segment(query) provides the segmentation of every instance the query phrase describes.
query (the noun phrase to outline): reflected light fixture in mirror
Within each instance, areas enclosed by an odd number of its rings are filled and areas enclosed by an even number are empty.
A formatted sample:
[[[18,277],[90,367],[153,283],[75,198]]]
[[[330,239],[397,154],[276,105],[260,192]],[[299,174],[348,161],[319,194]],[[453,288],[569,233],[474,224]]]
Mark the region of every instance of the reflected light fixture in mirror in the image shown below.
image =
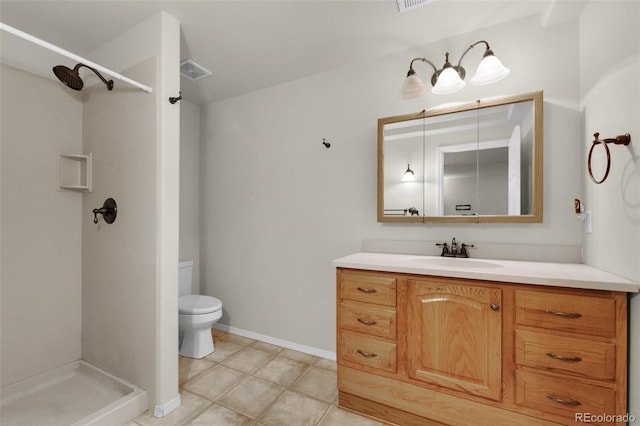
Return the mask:
[[[410,164],[408,164],[407,167],[406,171],[405,171],[401,181],[406,182],[414,182],[415,180],[415,175],[413,171],[413,170],[410,169]]]
[[[404,99],[413,99],[421,97],[426,93],[426,89],[424,85],[417,75],[413,67],[414,62],[419,61],[428,63],[434,70],[431,79],[432,88],[431,91],[435,94],[448,94],[456,92],[462,89],[466,84],[464,80],[466,76],[466,71],[461,65],[462,60],[469,51],[478,44],[484,43],[486,46],[483,56],[474,76],[470,80],[473,85],[482,85],[494,83],[504,78],[509,74],[510,70],[503,65],[490,48],[488,42],[482,40],[472,44],[461,56],[457,65],[452,65],[449,61],[449,53],[447,52],[445,56],[445,62],[442,68],[438,69],[432,62],[425,58],[415,58],[411,61],[409,71],[400,91],[400,97]]]

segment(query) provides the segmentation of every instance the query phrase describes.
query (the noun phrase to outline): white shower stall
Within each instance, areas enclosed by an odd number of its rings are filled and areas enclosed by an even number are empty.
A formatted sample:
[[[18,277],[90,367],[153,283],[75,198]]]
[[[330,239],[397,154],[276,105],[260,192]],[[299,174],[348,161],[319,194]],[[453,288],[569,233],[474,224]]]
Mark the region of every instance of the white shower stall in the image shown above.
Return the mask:
[[[72,61],[18,41],[3,33],[1,66],[0,237],[1,332],[0,377],[2,388],[2,425],[34,424],[39,407],[62,413],[77,411],[76,417],[55,419],[43,411],[48,424],[101,424],[125,421],[146,408],[159,417],[180,405],[177,375],[177,304],[179,145],[179,107],[165,100],[179,92],[179,22],[164,12],[154,15],[88,55],[91,60],[153,87],[152,94],[117,80],[111,92],[93,76],[85,76],[85,90],[76,93],[45,73],[58,64],[74,67]],[[91,191],[62,190],[58,185],[58,172],[60,153],[76,159],[91,154]],[[95,222],[92,210],[111,197],[119,204],[115,223]],[[120,402],[126,416],[104,417],[117,411]],[[77,395],[71,401],[56,399],[64,394]],[[39,68],[43,58],[51,58],[43,71]],[[56,388],[66,383],[80,388]],[[54,392],[40,392],[47,387]],[[87,170],[79,165],[80,174]]]

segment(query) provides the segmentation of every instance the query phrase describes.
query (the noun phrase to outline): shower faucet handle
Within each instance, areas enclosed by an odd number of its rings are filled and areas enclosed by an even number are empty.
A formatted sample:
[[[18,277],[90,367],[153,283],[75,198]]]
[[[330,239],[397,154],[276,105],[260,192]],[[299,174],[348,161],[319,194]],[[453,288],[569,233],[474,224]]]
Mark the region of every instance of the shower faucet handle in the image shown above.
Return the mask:
[[[113,198],[106,199],[101,208],[94,208],[92,211],[94,215],[94,221],[93,219],[94,224],[98,224],[98,214],[102,214],[103,218],[106,223],[111,224],[114,222],[117,216],[117,204]]]
[[[103,214],[104,216],[105,211],[104,207],[100,208],[101,209],[94,208],[92,211],[94,215],[94,221],[93,219],[94,224],[96,224],[98,223],[98,219],[97,215],[99,214]]]

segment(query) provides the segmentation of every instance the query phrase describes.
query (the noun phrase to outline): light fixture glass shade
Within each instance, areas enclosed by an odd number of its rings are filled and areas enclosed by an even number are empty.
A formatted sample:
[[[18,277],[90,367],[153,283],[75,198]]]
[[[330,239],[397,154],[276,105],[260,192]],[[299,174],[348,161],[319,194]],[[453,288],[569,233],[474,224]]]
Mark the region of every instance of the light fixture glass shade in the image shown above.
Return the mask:
[[[460,77],[457,71],[453,67],[449,67],[443,69],[439,75],[436,83],[431,90],[433,94],[448,94],[456,92],[462,89],[466,84]]]
[[[408,163],[407,168],[401,180],[404,182],[411,182],[415,181],[415,176],[414,172],[410,169],[410,165]]]
[[[404,82],[400,90],[399,96],[403,99],[415,99],[420,97],[424,95],[427,91],[424,85],[415,73],[407,77]]]
[[[483,58],[478,67],[475,74],[471,79],[470,82],[475,85],[483,85],[496,82],[504,78],[509,74],[510,70],[504,66],[498,58],[494,55],[490,55]]]

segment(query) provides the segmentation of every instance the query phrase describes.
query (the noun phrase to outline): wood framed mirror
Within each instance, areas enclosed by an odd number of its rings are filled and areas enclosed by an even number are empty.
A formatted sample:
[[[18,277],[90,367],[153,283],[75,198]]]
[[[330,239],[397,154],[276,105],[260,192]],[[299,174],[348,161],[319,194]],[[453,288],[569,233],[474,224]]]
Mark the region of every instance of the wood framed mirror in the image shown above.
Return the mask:
[[[378,119],[378,197],[377,216],[379,222],[541,223],[543,219],[543,91],[478,101],[450,107],[436,108],[413,114]]]

